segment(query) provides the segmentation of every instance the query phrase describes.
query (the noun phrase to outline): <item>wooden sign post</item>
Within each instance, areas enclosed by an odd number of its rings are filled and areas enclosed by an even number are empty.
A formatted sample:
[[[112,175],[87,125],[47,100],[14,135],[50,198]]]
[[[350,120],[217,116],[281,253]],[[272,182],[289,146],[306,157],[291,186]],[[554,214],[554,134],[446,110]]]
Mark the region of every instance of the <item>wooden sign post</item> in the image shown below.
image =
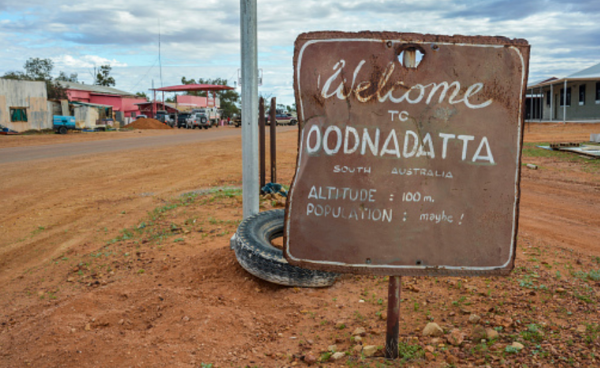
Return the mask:
[[[397,357],[398,316],[400,291],[400,275],[461,276],[507,275],[514,266],[517,231],[524,95],[527,81],[529,46],[525,40],[511,40],[501,37],[476,37],[364,32],[358,33],[318,32],[300,35],[296,40],[294,62],[296,102],[300,126],[296,173],[291,186],[287,206],[284,236],[284,254],[290,264],[307,268],[348,273],[390,276],[388,315],[388,357]]]

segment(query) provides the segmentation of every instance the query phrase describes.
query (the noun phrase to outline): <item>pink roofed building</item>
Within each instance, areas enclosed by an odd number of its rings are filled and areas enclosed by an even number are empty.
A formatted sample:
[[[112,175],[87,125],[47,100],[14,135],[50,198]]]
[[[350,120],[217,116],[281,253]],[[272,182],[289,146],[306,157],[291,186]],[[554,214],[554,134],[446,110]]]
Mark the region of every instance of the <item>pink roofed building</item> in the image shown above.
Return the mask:
[[[109,105],[113,107],[113,111],[122,113],[122,117],[134,117],[140,114],[139,106],[137,104],[146,102],[145,98],[136,97],[134,94],[124,91],[109,87],[95,85],[91,85],[69,82],[59,82],[65,87],[67,96],[70,101],[77,101],[94,104],[105,105]]]

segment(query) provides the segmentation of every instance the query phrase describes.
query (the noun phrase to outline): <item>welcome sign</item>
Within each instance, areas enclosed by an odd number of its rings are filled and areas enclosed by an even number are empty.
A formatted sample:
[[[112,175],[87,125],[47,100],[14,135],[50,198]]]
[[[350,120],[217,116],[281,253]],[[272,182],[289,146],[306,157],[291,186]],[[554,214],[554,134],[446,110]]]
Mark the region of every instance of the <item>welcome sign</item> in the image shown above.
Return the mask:
[[[529,47],[526,41],[494,37],[443,36],[394,33],[357,33],[319,32],[300,35],[296,41],[294,61],[296,103],[300,123],[297,168],[287,203],[283,252],[289,263],[308,268],[354,273],[393,275],[473,275],[506,274],[513,268],[517,230],[524,93],[527,81]],[[418,55],[416,66],[403,64],[403,53],[410,50]]]

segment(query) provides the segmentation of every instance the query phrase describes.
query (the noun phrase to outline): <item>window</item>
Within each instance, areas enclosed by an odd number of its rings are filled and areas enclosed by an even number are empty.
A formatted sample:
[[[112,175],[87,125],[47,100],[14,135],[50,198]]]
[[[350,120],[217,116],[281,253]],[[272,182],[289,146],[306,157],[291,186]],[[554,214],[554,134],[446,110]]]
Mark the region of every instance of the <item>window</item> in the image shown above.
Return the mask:
[[[551,96],[550,91],[547,91],[546,94],[546,105],[549,106],[550,106],[551,102]]]
[[[571,87],[569,87],[567,88],[566,97],[566,105],[569,106],[571,105]],[[561,88],[560,93],[560,106],[563,106],[564,104],[564,88]]]
[[[598,104],[600,101],[600,82],[596,82],[596,88],[595,99]]]
[[[586,84],[583,84],[579,86],[579,105],[584,105],[585,103],[585,90]]]
[[[26,108],[18,107],[12,107],[11,106],[10,111],[11,122],[27,122],[27,115]]]

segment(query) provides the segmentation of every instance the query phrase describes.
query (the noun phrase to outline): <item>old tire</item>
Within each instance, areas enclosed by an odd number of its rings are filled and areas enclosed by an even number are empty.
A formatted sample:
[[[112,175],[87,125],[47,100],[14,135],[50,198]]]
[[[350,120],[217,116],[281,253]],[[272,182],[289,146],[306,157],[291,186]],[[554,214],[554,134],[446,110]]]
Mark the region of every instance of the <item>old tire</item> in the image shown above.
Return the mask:
[[[282,250],[275,247],[271,244],[272,240],[283,235],[285,213],[283,209],[262,212],[246,219],[239,225],[238,229],[231,242],[231,247],[235,252],[237,260],[246,271],[259,278],[279,285],[301,287],[324,287],[331,286],[339,275],[335,273],[305,269],[288,264],[283,255]]]
[[[58,131],[59,131],[59,134],[67,134],[67,128],[65,126],[61,126]]]

